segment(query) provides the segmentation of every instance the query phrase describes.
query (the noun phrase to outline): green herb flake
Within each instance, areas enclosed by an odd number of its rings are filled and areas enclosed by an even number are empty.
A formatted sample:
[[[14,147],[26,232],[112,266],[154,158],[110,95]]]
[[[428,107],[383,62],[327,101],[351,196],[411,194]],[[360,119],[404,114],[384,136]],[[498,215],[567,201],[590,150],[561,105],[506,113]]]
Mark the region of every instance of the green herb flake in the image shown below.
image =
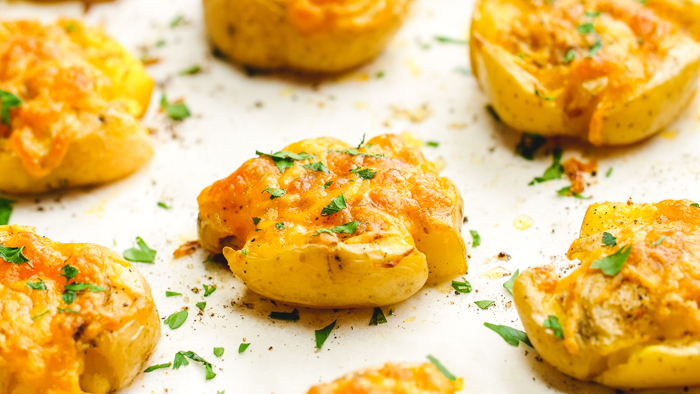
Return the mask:
[[[385,75],[384,71],[380,71],[375,74],[375,76],[378,80],[379,79],[383,78]]]
[[[204,284],[203,287],[204,291],[204,297],[207,297],[213,293],[217,289],[215,285],[208,285]]]
[[[363,135],[360,143],[358,144],[357,149],[361,149],[365,142],[366,137],[366,133],[363,133]]]
[[[10,112],[11,108],[18,107],[23,103],[18,97],[11,93],[0,89],[0,119],[2,123],[11,128],[11,114]]]
[[[242,249],[241,252],[244,256],[247,256],[248,254],[248,250],[246,249]]]
[[[183,18],[183,16],[181,15],[177,15],[170,23],[170,27],[172,28],[176,27],[182,22]]]
[[[310,170],[313,170],[326,173],[330,173],[330,172],[326,166],[321,162],[313,162],[315,163],[311,163],[303,165],[302,166],[302,167]]]
[[[29,259],[24,255],[23,251],[25,248],[25,246],[19,247],[7,247],[0,244],[0,258],[6,261],[6,262],[18,265],[23,263],[27,263],[31,267],[33,268],[33,265]]]
[[[337,320],[336,320],[332,322],[332,323],[320,330],[315,330],[315,334],[316,346],[317,349],[321,349],[323,345],[335,327]]]
[[[547,96],[545,95],[537,89],[535,89],[535,95],[547,101],[551,101],[555,99],[554,97]]]
[[[546,138],[542,136],[537,134],[527,133],[522,133],[520,141],[516,147],[516,153],[525,159],[530,161],[534,160],[534,156],[539,149],[546,143]]]
[[[463,277],[462,276],[463,281],[461,282],[452,280],[452,285],[453,289],[459,293],[469,293],[472,291],[472,287],[470,283]]]
[[[553,331],[553,335],[558,338],[563,339],[563,329],[556,315],[549,315],[549,316],[544,322],[544,327]]]
[[[513,291],[513,285],[515,280],[519,274],[519,269],[517,269],[515,273],[512,275],[510,279],[503,284],[503,286],[511,295],[513,294],[512,289]]]
[[[158,202],[157,205],[158,207],[168,210],[172,208],[168,206],[168,205],[163,202]]]
[[[278,230],[283,230],[285,228],[285,224],[282,222],[278,222],[280,223],[276,223],[275,225]]]
[[[366,180],[370,180],[374,178],[377,172],[369,168],[365,168],[357,167],[358,168],[351,169],[350,172],[356,174],[362,179]]]
[[[321,216],[328,216],[335,213],[347,208],[347,204],[345,199],[344,194],[342,194],[332,199],[328,205],[324,207],[321,213]]]
[[[627,246],[620,249],[613,254],[603,258],[594,261],[591,265],[591,269],[600,269],[605,275],[612,276],[616,275],[620,271],[624,265],[631,252],[632,248],[631,246]]]
[[[588,57],[591,58],[595,56],[602,48],[603,44],[601,40],[599,39],[594,45],[589,48],[589,50]]]
[[[569,63],[574,60],[576,56],[576,52],[572,49],[569,49],[563,59],[563,63]]]
[[[603,244],[608,246],[613,247],[617,245],[617,238],[608,232],[604,232],[602,238],[602,242]]]
[[[667,235],[661,235],[658,240],[652,243],[652,246],[655,247],[659,246],[667,237]]]
[[[587,11],[585,14],[586,17],[594,18],[599,16],[600,14],[600,12],[594,11]]]
[[[72,291],[76,292],[79,291],[87,290],[91,292],[103,292],[107,290],[106,288],[87,283],[73,283],[65,285],[65,290]]]
[[[160,101],[160,105],[170,119],[177,121],[181,121],[191,116],[191,114],[186,104],[182,103],[170,103],[168,102],[165,94],[163,94]]]
[[[595,28],[593,24],[589,22],[585,23],[578,26],[577,29],[580,34],[586,34],[595,33]]]
[[[182,296],[182,294],[177,292],[167,291],[165,293],[167,298],[168,297]]]
[[[564,197],[572,197],[583,200],[593,198],[591,197],[587,197],[580,195],[582,194],[572,192],[571,190],[571,186],[567,186],[558,190],[557,189],[557,194]]]
[[[458,39],[449,37],[441,36],[435,36],[435,40],[441,43],[448,43],[452,44],[465,45],[469,42],[463,39]]]
[[[149,247],[142,238],[137,236],[136,241],[138,248],[139,249],[133,248],[128,249],[123,252],[123,256],[126,260],[131,262],[150,263],[154,263],[155,257],[157,252]]]
[[[164,323],[169,326],[170,329],[176,329],[182,326],[188,317],[188,311],[189,310],[185,309],[178,312],[172,314],[165,319]]]
[[[561,160],[563,153],[561,149],[558,148],[553,150],[553,163],[550,167],[546,169],[542,177],[535,177],[528,185],[533,185],[537,183],[541,183],[546,182],[552,180],[561,179],[564,174],[564,169]]]
[[[476,230],[469,230],[470,233],[472,238],[472,247],[476,248],[477,247],[481,245],[481,238],[479,234]]]
[[[69,23],[65,28],[67,33],[71,33],[75,31],[76,29],[76,25],[72,23]]]
[[[606,178],[609,178],[613,173],[613,167],[610,167],[606,173]]]
[[[267,192],[268,193],[270,194],[270,200],[280,197],[286,194],[287,193],[283,190],[278,188],[266,188],[268,189],[264,189],[263,193]]]
[[[30,289],[35,290],[48,290],[45,284],[42,279],[38,279],[37,282],[33,282],[29,281],[26,282],[26,286]]]
[[[533,347],[526,333],[522,331],[506,326],[502,325],[497,325],[486,322],[485,321],[484,325],[497,333],[509,344],[513,346],[518,346],[519,342],[522,342],[528,346]]]
[[[74,310],[70,308],[57,308],[57,311],[60,313],[68,313],[77,314],[80,312],[75,310]]]
[[[17,201],[7,199],[0,197],[0,225],[5,225],[9,224],[9,220],[11,215],[13,211],[13,206]]]
[[[226,350],[222,347],[214,347],[213,350],[213,352],[216,357],[220,357],[224,354],[224,350]]]
[[[253,217],[252,219],[255,226],[257,226],[260,222],[262,219],[258,217]]]
[[[62,273],[57,276],[62,276],[66,278],[66,283],[67,283],[76,276],[79,272],[79,270],[69,264],[66,264],[62,267],[61,272]]]
[[[201,70],[201,68],[200,66],[195,64],[190,67],[179,72],[179,75],[183,76],[188,75],[194,75],[198,74]]]
[[[250,343],[242,343],[239,345],[238,352],[239,354],[243,353],[250,345]]]
[[[291,312],[271,312],[269,316],[269,318],[277,320],[296,322],[300,319],[298,310],[296,308]]]
[[[324,183],[323,188],[324,189],[325,189],[332,185],[333,183],[333,181],[328,181]]]
[[[317,156],[303,152],[298,154],[293,152],[283,151],[267,154],[256,150],[256,154],[260,156],[270,157],[278,168],[280,172],[285,172],[289,168],[293,167],[295,161],[300,161],[309,160],[314,158]]]
[[[354,221],[346,224],[334,227],[330,229],[319,229],[314,232],[312,236],[318,235],[322,233],[332,234],[333,233],[339,233],[354,234],[360,222],[358,221]]]
[[[213,367],[211,363],[208,362],[199,356],[195,353],[191,351],[181,351],[176,353],[174,362],[173,363],[173,369],[179,369],[181,365],[187,366],[189,363],[186,358],[188,358],[195,362],[203,363],[206,373],[206,380],[212,379],[217,375],[213,371]]]
[[[198,308],[203,311],[206,307],[206,302],[199,302],[195,304],[197,308]]]
[[[76,292],[71,290],[66,289],[62,294],[62,299],[65,304],[72,304],[75,300],[76,296]]]
[[[696,203],[693,203],[689,206],[700,209],[700,204]]]
[[[363,156],[377,158],[387,158],[387,156],[383,154],[376,154],[362,153],[353,148],[348,148],[344,151],[336,150],[329,150],[329,153],[333,153],[348,154],[352,156]]]
[[[429,147],[438,148],[439,146],[439,142],[433,141],[429,141],[425,142],[425,145]]]
[[[491,300],[484,300],[480,301],[476,301],[474,302],[479,308],[483,310],[488,308],[491,305],[495,303],[495,301]]]
[[[38,315],[32,317],[32,318],[30,319],[35,320],[49,313],[49,310],[47,310]]]
[[[373,311],[373,313],[369,323],[369,326],[376,326],[380,324],[384,324],[387,323],[386,317],[385,316],[381,308],[379,307],[375,307]]]
[[[456,377],[447,370],[436,358],[431,355],[428,355],[427,358],[445,377],[452,381],[456,381]]]
[[[156,42],[155,46],[159,48],[164,47],[166,45],[166,41],[161,39],[157,42]]]
[[[144,373],[149,373],[159,369],[163,369],[168,368],[173,364],[169,362],[168,363],[155,365],[149,367],[144,370]]]

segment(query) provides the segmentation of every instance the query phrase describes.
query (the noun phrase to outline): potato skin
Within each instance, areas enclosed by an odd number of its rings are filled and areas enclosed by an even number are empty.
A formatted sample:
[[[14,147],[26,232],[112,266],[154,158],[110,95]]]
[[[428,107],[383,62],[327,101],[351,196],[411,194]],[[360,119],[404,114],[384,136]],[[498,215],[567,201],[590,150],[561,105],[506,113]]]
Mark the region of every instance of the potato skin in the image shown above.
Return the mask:
[[[381,368],[374,368],[357,371],[329,383],[322,384],[312,387],[307,394],[424,394],[454,394],[463,389],[463,382],[461,378],[452,381],[447,378],[431,363],[387,363]]]
[[[0,244],[7,247],[25,247],[23,252],[32,264],[13,264],[0,259],[0,394],[67,393],[84,392],[94,394],[105,394],[127,386],[141,370],[143,364],[155,348],[160,338],[160,320],[152,298],[150,288],[141,274],[108,248],[91,244],[58,244],[35,234],[33,228],[20,226],[0,226]],[[108,289],[96,292],[78,291],[74,303],[66,304],[62,298],[67,279],[59,275],[66,263],[80,271],[71,283],[88,283]],[[38,283],[41,278],[48,290],[29,289],[27,282]],[[59,311],[59,308],[73,310],[77,313]]]
[[[431,162],[426,161],[420,152],[395,135],[373,137],[357,156],[345,153],[350,146],[332,138],[309,139],[287,146],[283,151],[313,154],[315,158],[297,162],[282,174],[269,156],[251,159],[230,176],[205,189],[199,196],[199,232],[201,245],[214,253],[223,252],[232,270],[250,289],[267,297],[293,304],[322,308],[361,307],[386,305],[402,301],[419,290],[425,283],[432,284],[466,273],[466,250],[461,234],[463,200],[453,182],[438,176]],[[354,234],[313,234],[320,229],[328,229],[354,221],[360,222]],[[323,207],[342,194],[347,202],[347,208],[325,217],[321,215]],[[349,170],[359,168],[371,168],[376,173],[371,180],[363,179]],[[316,162],[324,163],[328,173],[301,167]],[[282,188],[286,194],[274,199],[264,189]],[[256,227],[253,217],[261,219]]]
[[[608,203],[591,205],[585,215],[580,238],[573,243],[568,254],[569,259],[579,258],[582,267],[560,280],[553,266],[543,266],[527,270],[516,279],[513,289],[516,305],[528,336],[542,358],[564,373],[583,380],[592,380],[614,388],[633,389],[687,386],[700,384],[700,376],[696,373],[700,367],[700,246],[700,208],[694,208],[688,200],[668,200],[653,204]],[[604,275],[601,270],[589,268],[593,262],[627,246],[631,246],[631,252],[620,272],[612,276]],[[563,327],[563,340],[542,325],[550,315],[556,316]],[[617,237],[617,245],[613,247],[602,245],[603,231]]]
[[[406,15],[411,0],[338,0],[330,1],[308,0],[203,0],[206,26],[213,44],[222,52],[238,63],[260,69],[289,69],[311,73],[334,73],[344,71],[365,63],[378,55],[397,31]]]
[[[657,0],[648,1],[645,6],[633,0],[598,0],[584,4],[577,0],[563,0],[551,3],[519,0],[479,0],[472,21],[470,47],[472,70],[502,121],[514,129],[548,136],[567,135],[579,137],[595,145],[614,145],[629,144],[651,136],[673,121],[683,110],[695,91],[700,70],[700,5],[688,0],[675,1]],[[576,29],[586,23],[592,23],[596,33],[582,34]],[[596,39],[603,43],[602,49],[590,57]],[[586,16],[584,12],[600,12],[600,16]],[[565,61],[570,50],[576,56]]]
[[[1,22],[0,28],[0,89],[13,93],[20,98],[23,104],[12,109],[10,127],[0,123],[0,191],[18,194],[44,192],[60,188],[98,184],[117,180],[135,171],[146,163],[153,154],[147,131],[138,121],[149,105],[153,83],[138,60],[100,30],[84,26],[79,20],[63,19],[47,26],[33,21]]]

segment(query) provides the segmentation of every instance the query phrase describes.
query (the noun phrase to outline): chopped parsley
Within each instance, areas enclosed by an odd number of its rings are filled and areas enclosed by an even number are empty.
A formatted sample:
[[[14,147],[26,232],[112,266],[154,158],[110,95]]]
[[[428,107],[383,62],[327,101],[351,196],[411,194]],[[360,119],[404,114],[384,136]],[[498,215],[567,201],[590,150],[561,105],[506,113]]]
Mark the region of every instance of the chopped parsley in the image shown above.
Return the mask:
[[[595,56],[602,48],[603,44],[601,40],[599,38],[594,45],[589,48],[589,50],[588,57],[591,58]]]
[[[173,364],[173,369],[178,369],[182,366],[185,366],[189,365],[187,358],[191,359],[192,361],[201,363],[204,365],[206,372],[206,380],[213,379],[217,374],[213,372],[213,368],[212,364],[206,361],[195,353],[191,351],[183,352],[185,351],[180,351],[176,353],[175,358]]]
[[[358,144],[357,149],[361,149],[363,145],[365,142],[366,137],[366,133],[363,133],[363,135],[360,143]]]
[[[547,96],[545,95],[537,89],[535,89],[535,95],[547,101],[550,101],[556,99],[553,97]]]
[[[163,202],[159,202],[158,201],[157,206],[164,209],[168,210],[172,207],[170,207],[166,204]]]
[[[598,17],[600,14],[600,12],[594,11],[587,11],[585,14],[585,16],[592,18]]]
[[[376,73],[375,77],[379,79],[379,78],[383,78],[385,75],[384,71],[380,71]]]
[[[462,276],[463,282],[456,281],[452,280],[452,285],[453,289],[459,293],[469,293],[472,291],[472,287],[470,283],[463,277]]]
[[[606,173],[606,177],[609,178],[613,173],[613,167],[610,167]]]
[[[37,282],[35,282],[27,281],[26,285],[29,289],[36,290],[47,290],[47,288],[45,284],[42,279],[38,279]]]
[[[605,245],[612,247],[617,245],[617,238],[608,232],[604,232],[602,238],[602,243]]]
[[[513,294],[512,289],[513,291],[513,285],[515,280],[519,274],[519,269],[517,269],[515,273],[512,275],[510,279],[503,284],[503,286],[511,295]]]
[[[696,203],[693,203],[689,206],[700,209],[700,204]]]
[[[224,350],[226,350],[222,347],[214,347],[213,350],[213,352],[216,357],[220,357],[224,354]]]
[[[137,236],[136,241],[138,248],[139,249],[133,248],[128,249],[123,252],[123,256],[127,261],[134,262],[149,263],[153,263],[157,252],[149,247],[142,238]]]
[[[445,377],[452,381],[456,381],[456,377],[447,370],[436,358],[431,355],[428,355],[427,358]]]
[[[313,236],[323,233],[331,234],[335,233],[339,233],[354,234],[360,222],[358,221],[354,221],[346,224],[334,227],[330,229],[319,229],[315,231],[312,235]]]
[[[258,217],[253,217],[252,219],[255,226],[257,226],[260,222],[262,219]]]
[[[13,211],[13,206],[17,201],[7,199],[0,197],[0,225],[8,225],[10,217]]]
[[[323,188],[324,189],[325,189],[332,185],[333,183],[333,181],[328,181],[324,183]]]
[[[310,170],[313,170],[326,173],[330,173],[330,172],[326,166],[321,162],[313,162],[315,163],[311,163],[303,165],[302,166],[302,167]]]
[[[11,128],[11,118],[10,109],[16,107],[21,106],[22,102],[18,97],[11,93],[6,91],[0,90],[0,119],[2,123]]]
[[[296,308],[291,312],[272,312],[270,313],[269,318],[277,320],[290,321],[295,322],[299,320],[300,319],[298,310]]]
[[[525,159],[530,161],[534,160],[534,156],[539,149],[546,143],[546,138],[540,135],[531,133],[522,133],[520,141],[516,147],[516,151],[519,155]]]
[[[32,317],[32,318],[30,319],[35,320],[49,313],[49,310],[47,310],[38,315]]]
[[[591,269],[600,269],[605,275],[612,276],[616,275],[620,271],[624,265],[631,252],[632,248],[631,246],[627,246],[620,249],[613,254],[603,258],[594,261],[591,265]]]
[[[439,142],[433,141],[429,141],[425,142],[425,144],[426,146],[435,148],[439,147]]]
[[[542,177],[535,177],[528,185],[533,185],[536,183],[541,183],[552,180],[560,179],[564,174],[564,169],[561,163],[562,154],[563,154],[561,149],[558,148],[553,150],[553,163],[550,167],[546,169]]]
[[[488,113],[493,117],[495,121],[500,123],[501,122],[501,118],[500,117],[493,106],[490,104],[485,107]]]
[[[280,223],[276,223],[275,225],[278,230],[283,230],[285,228],[285,224],[282,222],[278,222]]]
[[[595,28],[593,24],[589,22],[585,23],[578,26],[577,29],[580,34],[588,34],[595,33]]]
[[[373,311],[373,313],[369,323],[369,326],[374,326],[387,323],[386,317],[383,313],[382,309],[379,307],[375,307]]]
[[[183,325],[188,317],[188,309],[184,309],[180,311],[172,314],[165,319],[164,323],[169,326],[170,329],[176,329]]]
[[[87,283],[73,283],[65,285],[65,290],[76,292],[79,291],[87,290],[91,292],[103,292],[107,290],[107,289],[102,287]]]
[[[57,308],[57,311],[60,313],[69,313],[76,314],[80,312],[75,310],[74,310],[70,308]]]
[[[195,64],[190,67],[179,72],[179,75],[183,75],[181,76],[188,75],[193,75],[197,74],[201,71],[201,67],[200,66]]]
[[[195,304],[197,308],[198,308],[203,311],[204,310],[206,306],[206,302],[202,301],[204,302],[200,302]]]
[[[553,331],[553,335],[558,338],[563,339],[563,329],[556,315],[550,315],[549,316],[544,322],[544,327],[552,330]]]
[[[593,197],[587,197],[580,195],[582,194],[576,193],[571,191],[571,186],[567,186],[563,188],[562,188],[557,191],[557,194],[564,197],[574,197],[578,199],[589,199]]]
[[[351,169],[350,172],[356,174],[361,178],[365,180],[370,180],[374,178],[377,172],[369,168],[365,168],[357,167],[358,168]]]
[[[207,297],[213,293],[217,289],[215,285],[208,285],[204,284],[203,286],[204,292],[205,290],[204,297]]]
[[[329,150],[329,152],[345,154],[348,154],[352,156],[358,156],[358,155],[362,156],[378,158],[387,158],[387,156],[383,154],[371,154],[358,152],[356,149],[352,148],[348,148],[344,151],[336,150]]]
[[[155,365],[151,366],[144,370],[144,373],[149,373],[159,369],[163,369],[168,368],[173,364],[169,362],[168,363]]]
[[[495,303],[495,301],[491,300],[483,300],[481,301],[475,301],[475,303],[481,310],[486,309],[491,305]]]
[[[33,268],[33,265],[29,259],[24,255],[23,251],[25,248],[25,246],[19,247],[7,247],[0,244],[0,258],[9,263],[20,265],[18,264],[26,263]]]
[[[285,172],[289,168],[293,167],[295,161],[300,161],[309,160],[314,158],[317,156],[303,152],[298,154],[286,151],[282,151],[269,154],[263,153],[256,150],[256,154],[260,156],[266,156],[271,158],[279,170],[281,172]]]
[[[250,343],[241,343],[239,346],[238,352],[239,354],[244,352],[250,345]]]
[[[652,243],[652,246],[655,247],[659,246],[667,237],[667,235],[661,235],[658,240]]]
[[[452,44],[465,45],[469,42],[463,39],[458,39],[449,37],[441,36],[435,36],[435,40],[441,43],[448,43]]]
[[[172,28],[176,27],[182,22],[183,18],[182,14],[178,16],[176,16],[170,23],[170,27]]]
[[[177,121],[183,120],[191,116],[191,114],[186,104],[182,103],[170,103],[168,102],[165,94],[163,94],[160,101],[160,105],[170,119]]]
[[[177,292],[167,291],[166,292],[166,297],[169,297],[182,296],[182,294]]]
[[[61,272],[62,273],[57,276],[62,276],[66,278],[67,283],[76,276],[79,272],[79,270],[69,264],[66,264],[62,267]]]
[[[526,333],[522,331],[506,326],[502,325],[497,325],[486,322],[485,321],[484,325],[497,333],[509,344],[513,346],[518,346],[519,342],[522,342],[528,346],[533,347]]]
[[[470,230],[470,233],[473,241],[472,243],[472,247],[476,248],[476,247],[480,246],[481,242],[481,238],[479,234],[476,230]]]
[[[248,250],[246,249],[242,249],[241,252],[244,256],[247,256],[248,254]]]
[[[270,200],[280,197],[286,194],[287,193],[283,190],[278,188],[266,188],[268,189],[264,189],[263,193],[267,192],[268,193],[270,194]]]
[[[321,216],[328,216],[335,213],[340,211],[343,209],[347,208],[346,200],[345,199],[344,194],[342,194],[332,199],[330,203],[324,207],[321,213]]]
[[[576,53],[573,49],[569,49],[563,59],[563,63],[568,63],[574,60],[576,56]]]
[[[332,323],[320,330],[315,330],[315,332],[316,348],[321,349],[323,345],[335,327],[337,320],[336,320],[332,322]]]

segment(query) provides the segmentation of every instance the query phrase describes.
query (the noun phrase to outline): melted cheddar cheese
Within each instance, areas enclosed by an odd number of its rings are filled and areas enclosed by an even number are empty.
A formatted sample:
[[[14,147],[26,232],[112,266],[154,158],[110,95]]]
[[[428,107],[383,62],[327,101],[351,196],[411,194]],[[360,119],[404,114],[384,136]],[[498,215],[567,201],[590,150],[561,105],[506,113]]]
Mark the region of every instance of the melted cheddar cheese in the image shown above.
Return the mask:
[[[405,7],[405,0],[287,0],[286,12],[288,20],[302,32],[307,34],[325,31],[337,31],[360,32],[383,26],[390,22],[399,11]]]

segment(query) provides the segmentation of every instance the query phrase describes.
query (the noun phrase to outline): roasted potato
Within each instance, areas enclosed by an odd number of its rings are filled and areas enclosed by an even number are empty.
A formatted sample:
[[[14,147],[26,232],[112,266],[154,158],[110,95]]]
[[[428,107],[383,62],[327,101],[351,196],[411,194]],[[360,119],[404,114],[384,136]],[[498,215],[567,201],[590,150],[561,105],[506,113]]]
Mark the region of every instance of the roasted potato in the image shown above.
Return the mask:
[[[160,337],[160,321],[147,283],[138,271],[109,249],[94,244],[61,244],[37,235],[32,227],[13,226],[0,226],[0,394],[79,393],[102,394],[127,386],[141,369],[142,365],[154,349]]]
[[[344,71],[362,64],[377,56],[401,25],[412,0],[203,0],[206,25],[213,44],[222,52],[236,62],[259,69],[289,69],[312,73],[332,73]]]
[[[567,135],[579,137],[595,145],[618,145],[632,143],[648,137],[665,127],[679,115],[694,94],[700,69],[700,4],[689,0],[596,0],[584,2],[580,0],[479,0],[473,17],[470,44],[472,70],[501,120],[514,129],[546,136]]]
[[[149,105],[153,83],[140,61],[98,29],[85,26],[80,21],[65,19],[46,26],[34,21],[0,22],[0,105],[5,113],[0,124],[0,191],[15,193],[37,193],[65,187],[98,184],[119,179],[137,170],[151,158],[152,152],[147,130],[138,121]]]
[[[290,145],[281,152],[249,160],[234,173],[203,190],[199,197],[199,236],[201,245],[214,253],[223,252],[232,271],[252,290],[269,298],[310,307],[329,308],[380,306],[402,301],[418,291],[427,282],[433,284],[466,272],[466,248],[461,236],[462,216],[462,198],[451,180],[439,177],[432,163],[426,161],[420,151],[393,134],[372,138],[364,147],[354,148],[333,138],[309,139]]]
[[[592,380],[611,387],[625,389],[673,387],[700,384],[700,281],[700,206],[685,200],[668,200],[653,204],[608,203],[591,205],[585,216],[580,238],[573,243],[568,253],[569,259],[580,259],[581,267],[561,280],[552,265],[529,269],[516,278],[513,290],[516,306],[530,340],[542,358],[564,373],[583,380]]]
[[[445,377],[432,363],[387,363],[382,368],[368,369],[354,372],[331,383],[323,384],[312,387],[306,394],[445,394],[454,394],[463,389],[463,383],[461,377],[453,381]]]

